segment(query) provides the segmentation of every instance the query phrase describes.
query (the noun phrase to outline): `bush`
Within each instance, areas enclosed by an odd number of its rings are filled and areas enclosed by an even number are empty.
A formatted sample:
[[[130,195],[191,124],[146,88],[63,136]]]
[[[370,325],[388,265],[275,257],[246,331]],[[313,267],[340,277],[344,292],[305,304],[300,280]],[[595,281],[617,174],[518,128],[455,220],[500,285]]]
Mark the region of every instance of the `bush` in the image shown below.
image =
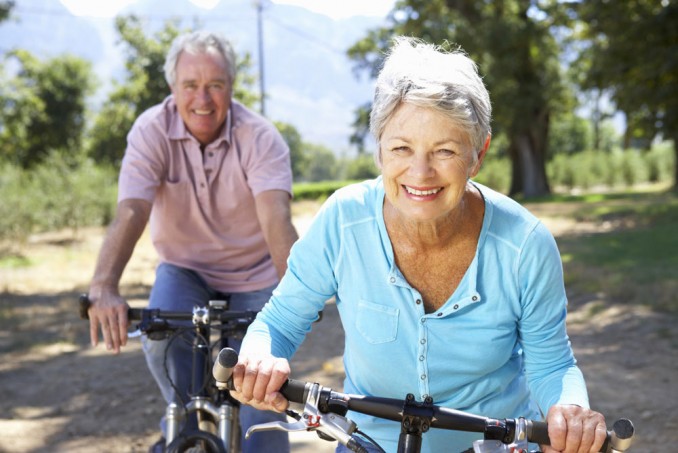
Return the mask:
[[[357,182],[356,181],[348,181],[326,181],[302,183],[295,183],[293,187],[294,200],[317,200],[322,201],[329,197],[335,191],[342,187],[355,182]]]
[[[97,166],[87,159],[67,159],[57,152],[52,152],[44,162],[31,170],[25,170],[13,165],[7,164],[0,168],[0,197],[3,201],[0,205],[0,239],[23,242],[33,233],[69,228],[77,229],[84,226],[105,225],[113,218],[116,202],[116,171],[111,167]]]
[[[617,149],[610,152],[594,151],[587,151],[571,155],[557,154],[547,165],[547,174],[552,187],[561,187],[568,190],[578,189],[585,190],[600,186],[606,187],[610,189],[622,187],[631,187],[641,183],[671,181],[674,164],[674,154],[670,143],[655,145],[649,153],[634,149],[623,150]]]
[[[474,180],[501,193],[508,193],[510,187],[511,177],[511,163],[509,159],[505,157],[489,156],[483,161],[480,171]]]

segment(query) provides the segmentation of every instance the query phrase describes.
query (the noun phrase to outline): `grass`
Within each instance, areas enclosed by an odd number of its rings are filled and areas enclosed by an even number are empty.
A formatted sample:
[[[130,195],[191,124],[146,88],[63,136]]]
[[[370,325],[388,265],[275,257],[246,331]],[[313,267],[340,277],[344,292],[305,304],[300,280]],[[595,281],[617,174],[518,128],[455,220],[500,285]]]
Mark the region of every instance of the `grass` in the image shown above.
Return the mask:
[[[583,292],[604,292],[613,300],[627,303],[642,304],[661,311],[678,312],[678,300],[675,296],[678,291],[678,195],[674,192],[640,193],[617,194],[613,196],[575,197],[570,200],[582,203],[572,216],[578,221],[593,222],[601,226],[599,233],[559,237],[558,241],[564,264],[568,287]]]

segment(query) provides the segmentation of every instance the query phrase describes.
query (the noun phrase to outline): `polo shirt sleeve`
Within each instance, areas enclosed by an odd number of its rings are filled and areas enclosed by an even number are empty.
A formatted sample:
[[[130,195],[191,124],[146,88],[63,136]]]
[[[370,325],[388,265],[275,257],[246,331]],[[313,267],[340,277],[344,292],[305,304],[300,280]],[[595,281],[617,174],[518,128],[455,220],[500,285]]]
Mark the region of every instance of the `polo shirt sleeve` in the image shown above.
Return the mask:
[[[248,184],[254,196],[268,190],[282,190],[292,194],[292,172],[289,148],[280,134],[272,124],[262,124],[253,131],[252,137],[244,137],[239,141],[246,151],[242,156],[242,165],[247,177]]]
[[[564,285],[561,258],[554,238],[542,223],[538,222],[533,230],[527,237],[518,264],[518,284],[520,289],[522,312],[519,322],[519,335],[524,354],[526,374],[531,391],[544,414],[553,404],[575,404],[588,408],[588,397],[582,373],[577,366],[566,330],[566,312],[567,300]]]
[[[162,150],[167,140],[166,134],[162,134],[158,125],[148,121],[148,115],[142,115],[135,122],[127,137],[127,147],[123,158],[119,176],[118,193],[118,202],[127,199],[143,199],[152,203],[155,197],[156,191],[163,179],[165,165]]]

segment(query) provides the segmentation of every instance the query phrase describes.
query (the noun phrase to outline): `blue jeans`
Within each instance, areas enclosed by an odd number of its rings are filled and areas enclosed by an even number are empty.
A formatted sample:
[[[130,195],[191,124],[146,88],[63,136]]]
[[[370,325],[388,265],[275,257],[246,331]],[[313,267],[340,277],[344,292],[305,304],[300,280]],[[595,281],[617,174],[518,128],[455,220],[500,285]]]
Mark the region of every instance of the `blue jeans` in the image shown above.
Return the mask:
[[[191,386],[192,344],[180,335],[173,340],[150,340],[144,336],[142,342],[147,364],[167,403],[174,401],[180,404],[188,400]],[[150,295],[149,308],[174,311],[189,311],[196,305],[205,306],[208,300],[223,298],[224,295],[210,288],[196,272],[163,262],[156,270],[156,279]],[[249,406],[241,405],[240,418],[243,436],[242,440],[242,453],[276,452],[285,453],[290,452],[288,433],[277,431],[259,432],[252,435],[249,440],[244,440],[244,434],[251,425],[275,421],[286,421],[286,415],[277,413],[257,410]],[[274,287],[246,293],[229,293],[231,309],[235,311],[250,310],[259,311],[269,299]],[[241,341],[229,338],[229,346],[239,351]],[[160,426],[164,433],[164,416]],[[188,424],[195,425],[195,420],[189,420]],[[167,349],[167,364],[164,363]],[[204,370],[204,365],[198,368]]]

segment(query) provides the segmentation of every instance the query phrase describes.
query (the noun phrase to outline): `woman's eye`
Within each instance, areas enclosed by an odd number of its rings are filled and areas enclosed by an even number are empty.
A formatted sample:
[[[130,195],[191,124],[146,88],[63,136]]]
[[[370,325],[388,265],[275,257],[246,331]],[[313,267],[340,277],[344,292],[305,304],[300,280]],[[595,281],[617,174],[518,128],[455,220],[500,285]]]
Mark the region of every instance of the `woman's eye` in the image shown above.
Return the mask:
[[[447,149],[441,149],[436,152],[436,153],[438,157],[443,158],[447,158],[451,157],[455,155],[455,152],[451,150]]]
[[[402,147],[394,147],[392,151],[396,153],[404,153],[409,151],[409,148],[405,146],[400,146]]]

